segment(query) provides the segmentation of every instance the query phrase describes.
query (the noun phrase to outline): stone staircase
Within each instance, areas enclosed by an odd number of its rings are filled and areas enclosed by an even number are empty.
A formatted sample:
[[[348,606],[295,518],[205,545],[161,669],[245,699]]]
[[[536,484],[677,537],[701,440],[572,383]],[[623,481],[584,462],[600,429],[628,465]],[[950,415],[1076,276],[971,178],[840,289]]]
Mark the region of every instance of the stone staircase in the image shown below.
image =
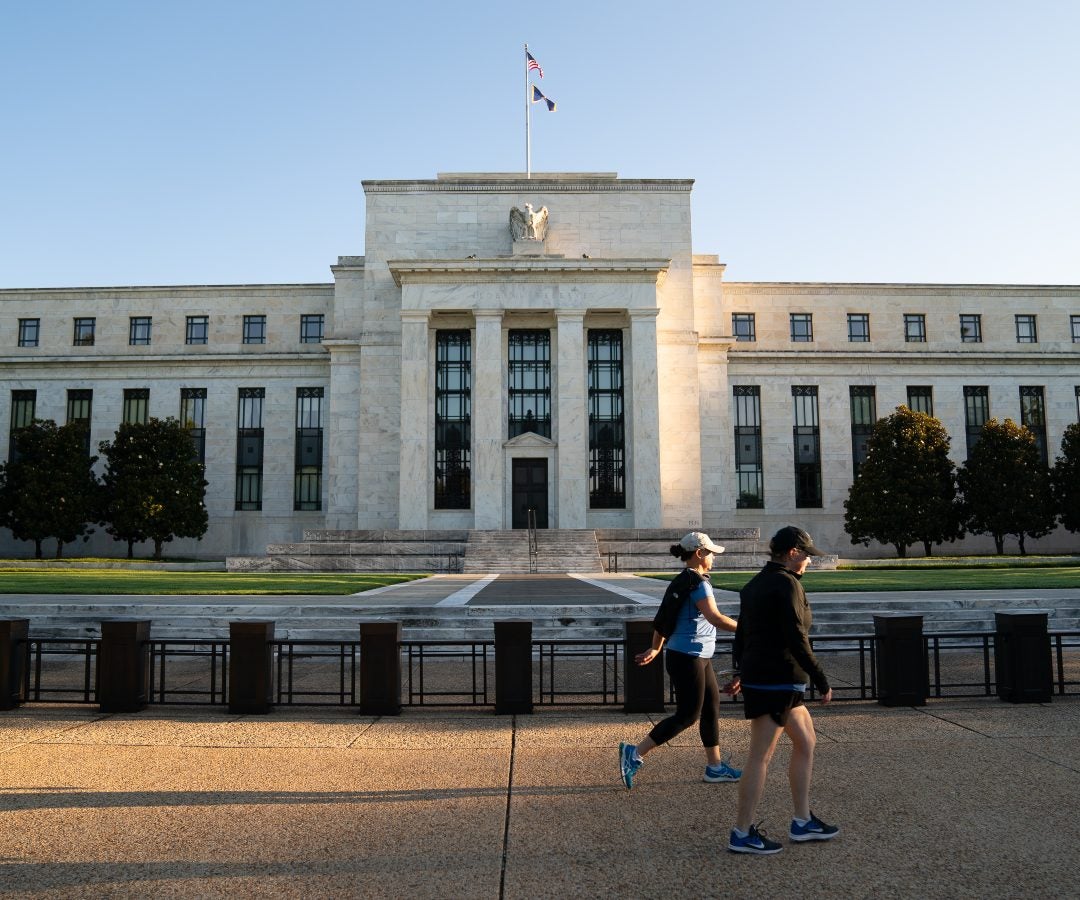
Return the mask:
[[[668,548],[683,537],[682,529],[538,529],[536,569],[530,569],[526,530],[305,530],[302,542],[268,545],[265,557],[229,557],[225,565],[230,572],[322,571],[514,573],[518,574],[617,571],[625,573],[670,570],[675,563]],[[711,530],[710,535],[726,549],[714,562],[715,569],[756,571],[767,557],[757,528]],[[813,568],[836,568],[836,556],[814,559]]]
[[[657,606],[624,600],[614,593],[610,603],[586,605],[561,604],[437,606],[379,603],[376,597],[343,598],[328,603],[319,598],[280,598],[255,604],[239,599],[167,601],[159,597],[109,598],[108,603],[95,598],[54,600],[45,595],[0,602],[0,618],[29,618],[32,637],[79,639],[99,637],[102,618],[142,618],[151,620],[153,639],[227,639],[231,620],[273,620],[276,638],[337,641],[358,639],[360,622],[401,621],[404,639],[449,640],[492,640],[495,620],[526,619],[533,622],[533,639],[619,639],[626,619],[652,619]],[[816,635],[872,635],[874,614],[902,613],[923,615],[925,634],[993,632],[995,611],[1022,609],[1047,610],[1050,631],[1080,631],[1080,591],[1052,598],[995,598],[972,596],[973,592],[942,597],[931,592],[910,592],[897,599],[872,599],[856,594],[810,595]],[[738,600],[729,592],[717,592],[718,608],[727,615],[738,616]]]
[[[470,531],[465,553],[463,572],[467,574],[528,574],[598,573],[603,571],[594,531],[586,529],[563,529],[551,530],[541,529],[536,532],[537,550],[534,569],[530,566],[528,532],[524,530],[510,531]]]

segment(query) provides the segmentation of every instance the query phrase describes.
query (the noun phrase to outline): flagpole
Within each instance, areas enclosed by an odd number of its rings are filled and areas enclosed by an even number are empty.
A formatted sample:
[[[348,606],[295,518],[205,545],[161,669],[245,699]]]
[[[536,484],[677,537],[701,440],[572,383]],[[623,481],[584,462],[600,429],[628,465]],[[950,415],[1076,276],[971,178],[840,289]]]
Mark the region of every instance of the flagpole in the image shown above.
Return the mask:
[[[530,123],[531,120],[530,111],[531,106],[529,93],[528,62],[528,48],[527,43],[524,45],[526,54],[524,59],[525,67],[525,102],[526,146],[526,178],[531,180],[531,146]]]

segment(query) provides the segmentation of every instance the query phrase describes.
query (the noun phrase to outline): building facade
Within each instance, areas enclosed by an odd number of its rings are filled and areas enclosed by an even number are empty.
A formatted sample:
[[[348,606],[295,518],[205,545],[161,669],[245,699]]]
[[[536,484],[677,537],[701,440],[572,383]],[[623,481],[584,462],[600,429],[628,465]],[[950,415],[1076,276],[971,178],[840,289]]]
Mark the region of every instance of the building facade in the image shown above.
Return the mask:
[[[0,366],[7,389],[0,405],[0,433],[8,435],[31,417],[88,421],[92,448],[127,420],[175,415],[190,425],[206,465],[210,530],[202,542],[177,541],[171,553],[212,557],[261,553],[267,544],[297,541],[305,529],[504,529],[524,526],[530,509],[542,528],[773,528],[795,520],[840,555],[882,555],[882,548],[853,546],[843,531],[843,504],[874,420],[903,403],[936,415],[949,431],[957,463],[987,417],[1011,418],[1032,428],[1052,463],[1065,428],[1080,418],[1080,286],[729,283],[717,258],[693,253],[690,208],[692,181],[623,179],[606,173],[556,175],[444,174],[431,181],[366,181],[365,256],[338,258],[332,284],[0,290]],[[1076,538],[1060,530],[1028,549],[1070,550]],[[94,536],[90,552],[118,552],[104,533]],[[2,532],[0,553],[27,552]],[[966,550],[988,550],[990,538],[968,538]]]

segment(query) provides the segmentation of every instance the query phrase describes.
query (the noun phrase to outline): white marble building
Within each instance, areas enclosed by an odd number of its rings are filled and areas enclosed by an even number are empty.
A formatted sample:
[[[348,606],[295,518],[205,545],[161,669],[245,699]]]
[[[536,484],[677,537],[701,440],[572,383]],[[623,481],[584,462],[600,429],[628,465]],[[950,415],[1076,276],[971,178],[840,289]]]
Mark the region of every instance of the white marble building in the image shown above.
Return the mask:
[[[89,414],[92,446],[110,437],[124,417],[182,415],[203,430],[211,525],[204,542],[176,542],[169,553],[215,557],[260,553],[267,544],[299,540],[304,529],[503,529],[518,526],[527,507],[549,528],[761,528],[797,522],[841,555],[880,555],[881,548],[853,547],[843,531],[843,505],[867,424],[902,403],[918,404],[938,415],[953,436],[953,459],[963,459],[969,430],[987,416],[1025,420],[1041,430],[1051,461],[1080,405],[1080,286],[726,283],[717,257],[692,252],[690,180],[619,179],[612,173],[553,175],[447,174],[428,181],[367,181],[365,256],[339,256],[332,284],[0,290],[0,434],[29,415],[58,421]],[[548,210],[539,234],[514,240],[510,210]],[[1028,549],[1071,550],[1077,539],[1061,530]],[[3,531],[0,553],[27,552]],[[90,552],[120,552],[100,533]],[[990,539],[970,538],[967,549],[988,550]]]

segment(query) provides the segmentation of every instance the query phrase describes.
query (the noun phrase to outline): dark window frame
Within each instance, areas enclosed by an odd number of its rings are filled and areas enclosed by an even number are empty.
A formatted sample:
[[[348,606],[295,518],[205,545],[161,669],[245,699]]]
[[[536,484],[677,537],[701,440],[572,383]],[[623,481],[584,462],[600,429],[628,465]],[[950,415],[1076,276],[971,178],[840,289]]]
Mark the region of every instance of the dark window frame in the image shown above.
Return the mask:
[[[11,394],[11,411],[9,425],[9,441],[8,462],[15,462],[18,458],[15,443],[16,435],[18,431],[32,424],[36,416],[36,397],[37,391],[32,389],[12,389]]]
[[[469,329],[441,329],[436,331],[435,376],[434,491],[434,509],[471,509],[471,459],[472,335]]]
[[[732,312],[732,333],[737,342],[756,342],[756,314],[751,312]]]
[[[243,316],[243,321],[242,344],[265,344],[267,341],[267,318],[265,314],[252,314]]]
[[[40,342],[40,318],[18,318],[18,337],[17,342],[19,347],[38,347]]]
[[[736,509],[764,509],[763,457],[760,387],[756,385],[736,385],[732,387],[734,434],[734,454],[737,496]]]
[[[235,509],[239,511],[261,511],[263,502],[264,434],[263,420],[265,401],[265,388],[238,388],[237,440]]]
[[[299,342],[304,344],[309,343],[322,343],[324,336],[324,332],[325,318],[324,314],[302,314],[300,318],[300,329]]]
[[[129,346],[147,346],[151,344],[152,338],[152,316],[131,316],[129,319]]]
[[[324,387],[301,387],[296,389],[295,449],[294,458],[294,511],[318,511],[322,509],[323,453],[323,411]]]
[[[1045,391],[1044,386],[1029,386],[1019,385],[1020,413],[1021,425],[1031,431],[1034,436],[1041,459],[1044,465],[1049,465],[1049,458],[1047,434]]]
[[[917,313],[904,313],[904,330],[905,342],[924,343],[927,341],[926,323],[926,318],[925,314]]]
[[[909,409],[916,412],[921,412],[928,415],[933,416],[933,390],[932,386],[926,385],[909,385],[907,388],[907,404]]]
[[[790,342],[814,342],[813,329],[813,313],[789,313]]]
[[[1016,339],[1017,343],[1038,343],[1038,339],[1037,316],[1033,314],[1014,314],[1016,334]]]
[[[196,458],[205,465],[205,417],[207,394],[207,388],[181,388],[180,399],[179,421],[190,432]]]
[[[982,322],[982,318],[981,314],[960,314],[960,334],[962,343],[983,343]]]
[[[847,313],[848,333],[848,342],[870,342],[870,317],[868,313]]]
[[[968,459],[980,439],[983,427],[990,417],[989,388],[985,386],[963,386],[964,397],[966,441]]]
[[[794,409],[793,424],[793,441],[795,476],[796,508],[823,508],[822,472],[820,436],[820,424],[817,386],[793,385],[791,389]]]
[[[512,438],[530,431],[547,438],[551,439],[551,335],[548,329],[510,329],[508,333],[508,355],[507,436]]]
[[[185,336],[185,345],[208,345],[209,321],[209,315],[190,315],[186,317]]]
[[[589,509],[626,509],[626,483],[624,337],[622,329],[587,329],[588,432],[589,436]]]
[[[67,393],[66,414],[66,424],[81,423],[84,430],[84,447],[86,454],[90,456],[91,444],[92,412],[93,404],[93,389],[69,389]]]
[[[860,467],[865,462],[868,442],[876,421],[876,390],[875,386],[857,385],[849,385],[849,396],[851,427],[853,477],[858,477]]]
[[[75,317],[73,321],[73,346],[95,346],[96,322],[96,317]]]
[[[123,389],[122,424],[146,424],[149,418],[149,406],[150,392],[148,388]]]

